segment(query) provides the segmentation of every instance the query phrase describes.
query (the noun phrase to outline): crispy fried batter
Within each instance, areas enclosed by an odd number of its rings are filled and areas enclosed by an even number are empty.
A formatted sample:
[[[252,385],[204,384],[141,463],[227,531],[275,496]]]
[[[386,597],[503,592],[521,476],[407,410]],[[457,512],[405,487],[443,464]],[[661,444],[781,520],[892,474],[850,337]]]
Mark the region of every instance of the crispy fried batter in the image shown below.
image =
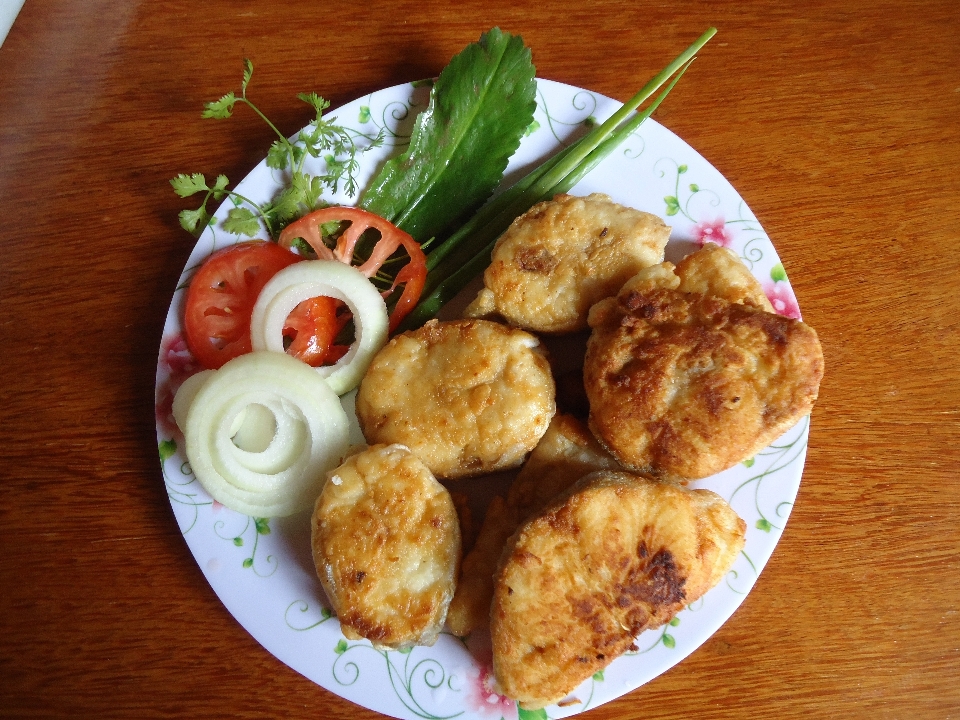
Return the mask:
[[[590,312],[591,335],[585,360],[584,381],[590,404],[589,426],[601,442],[626,466],[639,471],[685,479],[708,477],[756,454],[812,410],[823,373],[823,353],[815,331],[801,322],[755,308],[753,292],[732,273],[721,269],[711,274],[706,262],[697,269],[691,261],[687,278],[675,284],[662,267],[647,269],[626,284],[618,296],[598,302]],[[682,290],[684,282],[743,300],[745,304]],[[714,258],[726,263],[721,253],[710,249]],[[726,287],[724,278],[734,278]]]
[[[488,625],[493,588],[493,575],[507,539],[517,528],[521,521],[538,512],[557,496],[586,474],[600,469],[619,468],[617,461],[602,448],[583,423],[569,415],[557,414],[511,486],[506,501],[496,496],[488,508],[475,545],[464,558],[456,591],[447,616],[447,624],[453,633],[462,637]]]
[[[641,631],[661,625],[723,578],[744,545],[745,524],[722,498],[708,490],[692,490],[620,472],[601,471],[583,478],[568,494],[522,526],[510,540],[497,573],[491,619],[494,673],[500,692],[519,701],[524,708],[533,709],[557,702],[631,646]]]
[[[537,339],[529,333],[487,320],[463,320],[443,322],[431,321],[420,329],[395,336],[375,357],[362,382],[355,402],[360,427],[369,442],[403,444],[412,449],[439,479],[475,476],[519,466],[544,434],[555,411],[555,387],[550,368]]]
[[[772,313],[774,310],[761,285],[734,251],[713,243],[707,243],[699,250],[686,256],[676,267],[676,273],[680,280],[679,291],[718,297],[733,303],[746,304]]]
[[[562,194],[536,205],[517,219],[497,241],[490,265],[484,275],[485,288],[467,311],[468,315],[482,317],[497,313],[512,324],[525,329],[547,333],[569,332],[585,328],[588,308],[601,298],[614,294],[626,280],[644,267],[661,262],[671,229],[657,216],[617,204],[606,195],[595,193],[583,198]]]
[[[416,645],[433,645],[441,629],[454,591],[460,556],[460,534],[456,511],[448,492],[407,448],[397,445],[377,445],[351,456],[330,474],[316,503],[312,523],[312,549],[318,576],[337,614],[344,637],[351,639],[367,638],[378,648],[401,649]]]

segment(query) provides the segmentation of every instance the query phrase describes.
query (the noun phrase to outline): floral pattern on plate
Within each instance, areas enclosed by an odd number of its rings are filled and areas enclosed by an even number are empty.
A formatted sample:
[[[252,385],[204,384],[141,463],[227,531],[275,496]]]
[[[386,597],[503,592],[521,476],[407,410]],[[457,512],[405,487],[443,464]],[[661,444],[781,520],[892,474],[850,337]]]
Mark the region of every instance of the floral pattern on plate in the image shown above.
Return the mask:
[[[197,243],[178,282],[167,317],[158,360],[156,398],[158,449],[163,477],[176,521],[203,573],[228,610],[270,653],[314,682],[352,702],[390,716],[413,719],[522,720],[568,717],[623,695],[666,671],[696,649],[732,615],[754,584],[781,536],[799,487],[806,449],[808,422],[807,418],[754,458],[691,486],[712,489],[727,499],[748,524],[746,547],[725,580],[664,627],[642,633],[632,650],[584,683],[562,705],[529,712],[493,691],[488,653],[472,638],[463,640],[444,633],[434,646],[390,653],[344,638],[313,571],[308,514],[269,519],[242,516],[213,501],[194,478],[183,450],[183,439],[170,414],[176,388],[198,369],[181,337],[183,291],[196,267],[211,251],[237,240],[222,229],[225,207],[215,215]],[[576,193],[605,192],[617,201],[662,216],[673,228],[667,256],[675,261],[705,242],[716,242],[736,251],[759,280],[778,313],[799,318],[798,304],[771,242],[734,188],[701,155],[656,122],[649,120],[571,192]],[[507,181],[611,115],[620,104],[595,92],[539,79],[536,116],[507,171]],[[361,140],[385,132],[385,146],[364,155],[358,180],[363,188],[385,158],[407,144],[415,115],[427,104],[430,81],[386,88],[346,105],[332,113]],[[236,189],[256,203],[271,196],[279,180],[262,162]],[[350,205],[353,199],[336,195],[326,200]],[[341,399],[351,417],[353,394]],[[352,441],[363,442],[354,421]]]

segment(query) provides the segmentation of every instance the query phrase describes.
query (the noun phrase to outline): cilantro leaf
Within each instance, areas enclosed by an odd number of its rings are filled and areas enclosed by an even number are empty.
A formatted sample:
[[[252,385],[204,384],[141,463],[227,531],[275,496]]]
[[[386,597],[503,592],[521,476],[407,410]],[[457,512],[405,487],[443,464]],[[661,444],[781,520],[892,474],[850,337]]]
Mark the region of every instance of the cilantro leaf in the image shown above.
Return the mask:
[[[232,91],[224,95],[219,100],[206,103],[205,108],[202,114],[202,118],[208,118],[223,119],[231,117],[233,108],[238,100]]]
[[[178,215],[180,224],[184,229],[193,234],[195,234],[206,225],[209,218],[206,208],[202,206],[195,210],[183,209]]]
[[[535,71],[530,52],[519,36],[512,36],[494,27],[456,56],[441,73],[431,92],[429,107],[417,118],[407,152],[387,163],[361,198],[361,206],[392,221],[421,241],[443,235],[488,199],[501,180],[509,159],[517,149],[524,132],[532,122],[536,101]]]
[[[229,233],[239,235],[254,236],[260,229],[258,218],[251,210],[245,207],[236,207],[231,209],[223,223],[224,230]]]
[[[316,111],[319,118],[323,111],[327,109],[331,104],[315,92],[311,92],[309,93],[298,93],[297,98],[312,106]]]
[[[178,196],[183,197],[187,197],[202,191],[207,191],[208,189],[204,175],[199,173],[195,173],[191,175],[181,173],[169,181]]]
[[[253,72],[253,65],[252,61],[245,57],[244,62],[244,68],[241,86],[241,93],[245,96],[247,86],[251,80]]]

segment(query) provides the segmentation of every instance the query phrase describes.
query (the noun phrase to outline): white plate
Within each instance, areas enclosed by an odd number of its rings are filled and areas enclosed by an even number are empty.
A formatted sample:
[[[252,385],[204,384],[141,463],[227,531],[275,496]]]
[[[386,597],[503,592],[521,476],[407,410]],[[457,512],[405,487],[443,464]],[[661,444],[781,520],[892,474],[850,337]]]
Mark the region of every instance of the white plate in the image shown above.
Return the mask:
[[[444,633],[434,646],[405,653],[376,651],[368,642],[345,641],[329,611],[311,559],[308,514],[269,520],[249,518],[214,503],[190,473],[179,434],[167,416],[171,394],[195,368],[180,336],[183,290],[197,264],[214,249],[237,241],[216,225],[206,228],[179,281],[166,321],[157,372],[158,439],[164,479],[176,520],[203,573],[230,613],[272,654],[303,675],[341,697],[384,714],[401,718],[517,718],[516,705],[488,691],[488,671],[459,639]],[[671,668],[705,641],[740,606],[777,544],[798,491],[806,448],[808,423],[807,418],[750,461],[692,485],[712,489],[728,500],[748,525],[745,549],[723,582],[664,627],[640,635],[636,650],[617,659],[573,693],[579,703],[533,712],[518,711],[521,717],[565,718],[623,695]],[[650,119],[640,131],[578,185],[572,193],[605,192],[621,203],[660,215],[673,227],[667,258],[676,260],[707,238],[733,247],[760,280],[778,311],[799,317],[796,301],[769,238],[732,186],[690,146]],[[514,176],[620,106],[618,102],[589,91],[540,79],[535,123],[511,163],[508,174]],[[381,90],[337,110],[338,122],[370,137],[385,128],[389,140],[384,147],[362,156],[361,186],[372,176],[381,161],[406,143],[415,114],[426,105],[429,89],[408,84]],[[255,201],[268,199],[278,187],[277,174],[261,162],[236,190]],[[327,198],[350,205],[350,197]],[[354,440],[363,441],[354,420]],[[343,401],[350,410],[352,395]]]

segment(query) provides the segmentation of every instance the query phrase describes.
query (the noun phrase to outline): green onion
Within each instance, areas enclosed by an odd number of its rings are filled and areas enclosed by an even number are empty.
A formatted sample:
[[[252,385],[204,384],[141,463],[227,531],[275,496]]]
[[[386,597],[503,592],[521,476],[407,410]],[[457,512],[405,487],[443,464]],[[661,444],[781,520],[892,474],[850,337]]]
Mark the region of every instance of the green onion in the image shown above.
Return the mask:
[[[689,66],[695,55],[716,33],[716,28],[710,28],[606,121],[579,140],[558,153],[484,206],[462,227],[431,252],[428,258],[428,274],[423,296],[417,306],[402,325],[402,329],[416,328],[435,316],[441,307],[455,296],[489,264],[491,252],[497,239],[517,217],[537,203],[569,190],[617,147],[653,113]],[[650,106],[630,118],[631,113],[675,75],[676,76]]]

